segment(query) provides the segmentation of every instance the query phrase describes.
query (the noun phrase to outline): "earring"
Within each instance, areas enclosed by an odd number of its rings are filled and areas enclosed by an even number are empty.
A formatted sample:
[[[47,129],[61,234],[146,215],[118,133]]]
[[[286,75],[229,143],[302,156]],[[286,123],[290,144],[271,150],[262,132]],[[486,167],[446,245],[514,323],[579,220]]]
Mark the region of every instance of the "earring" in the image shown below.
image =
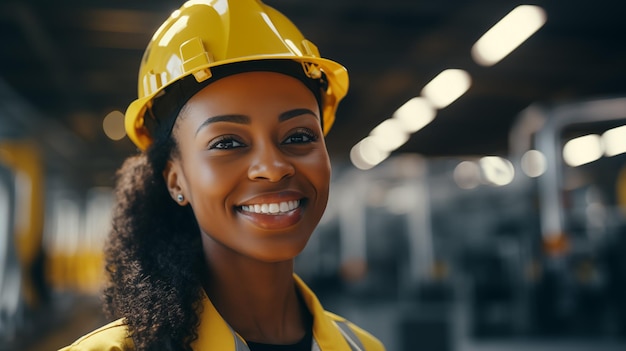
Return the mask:
[[[181,202],[185,199],[184,198],[182,194],[178,194],[177,197],[177,201],[179,202]]]

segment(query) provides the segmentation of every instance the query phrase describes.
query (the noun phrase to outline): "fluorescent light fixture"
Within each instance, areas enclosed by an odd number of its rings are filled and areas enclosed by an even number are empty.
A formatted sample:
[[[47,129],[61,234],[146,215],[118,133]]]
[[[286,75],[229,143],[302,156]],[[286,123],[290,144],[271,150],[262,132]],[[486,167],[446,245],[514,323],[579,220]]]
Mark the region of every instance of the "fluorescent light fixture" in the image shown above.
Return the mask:
[[[439,74],[423,88],[421,95],[427,99],[434,107],[440,109],[446,107],[457,99],[467,91],[471,84],[471,77],[466,71],[459,69],[448,69],[443,71]]]
[[[381,151],[390,152],[396,149],[402,145],[408,140],[409,136],[404,129],[403,123],[396,119],[387,119],[373,129],[370,133],[370,139]]]
[[[393,118],[400,121],[404,129],[408,133],[413,133],[421,129],[433,120],[436,115],[436,111],[429,101],[422,97],[415,97],[409,100],[394,112]]]
[[[602,143],[604,147],[604,154],[609,157],[618,155],[626,152],[626,126],[622,126],[620,127],[614,128],[606,131],[602,136]]]
[[[476,63],[485,66],[489,66],[493,65],[501,60],[514,50],[544,25],[548,17],[542,7],[531,5],[520,5],[514,9],[504,17],[483,35],[473,46],[471,52],[472,56]]]
[[[563,148],[563,159],[570,167],[575,167],[589,163],[597,160],[601,157],[603,153],[600,136],[595,134],[589,134],[591,135],[582,136],[571,140],[566,143]]]
[[[380,149],[374,140],[374,138],[370,136],[362,140],[353,147],[350,152],[350,159],[354,166],[362,170],[366,170],[372,168],[384,160],[389,156],[389,152],[384,151]]]
[[[511,183],[514,178],[514,168],[512,164],[509,160],[496,156],[486,156],[481,158],[479,162],[486,181],[491,184],[497,186],[503,186]]]
[[[521,159],[521,167],[523,172],[528,176],[533,178],[541,176],[547,169],[547,161],[545,155],[541,152],[537,150],[529,150],[525,152]]]

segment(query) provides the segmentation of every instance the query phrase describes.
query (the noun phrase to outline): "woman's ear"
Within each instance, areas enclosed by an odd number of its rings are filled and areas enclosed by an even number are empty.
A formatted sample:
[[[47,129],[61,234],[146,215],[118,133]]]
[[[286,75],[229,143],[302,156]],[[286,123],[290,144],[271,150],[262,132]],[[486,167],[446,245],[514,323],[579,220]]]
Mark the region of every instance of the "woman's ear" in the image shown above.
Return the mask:
[[[166,165],[162,173],[169,193],[172,199],[182,206],[187,205],[188,201],[185,190],[184,179],[183,175],[182,170],[179,163],[172,160],[168,160]]]

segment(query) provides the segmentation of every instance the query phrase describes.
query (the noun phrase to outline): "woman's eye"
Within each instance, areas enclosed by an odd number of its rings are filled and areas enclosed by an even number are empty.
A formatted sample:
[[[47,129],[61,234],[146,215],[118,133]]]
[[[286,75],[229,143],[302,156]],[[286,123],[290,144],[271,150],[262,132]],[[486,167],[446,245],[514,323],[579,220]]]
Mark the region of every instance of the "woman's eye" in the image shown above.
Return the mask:
[[[286,138],[283,142],[283,144],[298,144],[309,143],[314,141],[318,139],[317,138],[315,134],[309,131],[299,131],[295,133]]]
[[[216,149],[223,150],[237,148],[244,146],[245,145],[234,138],[225,136],[227,137],[221,137],[215,140],[209,144],[209,149]]]

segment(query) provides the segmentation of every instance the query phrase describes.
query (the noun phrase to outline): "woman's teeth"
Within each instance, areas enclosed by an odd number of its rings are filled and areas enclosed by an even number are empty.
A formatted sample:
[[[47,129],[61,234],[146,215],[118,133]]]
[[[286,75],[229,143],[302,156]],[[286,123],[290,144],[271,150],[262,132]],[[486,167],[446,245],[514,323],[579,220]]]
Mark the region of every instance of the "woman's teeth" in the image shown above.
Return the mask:
[[[245,205],[241,206],[242,211],[246,212],[250,212],[260,214],[282,214],[291,211],[295,209],[299,206],[300,202],[298,199],[293,201],[289,201],[277,203],[258,204],[250,205]]]

